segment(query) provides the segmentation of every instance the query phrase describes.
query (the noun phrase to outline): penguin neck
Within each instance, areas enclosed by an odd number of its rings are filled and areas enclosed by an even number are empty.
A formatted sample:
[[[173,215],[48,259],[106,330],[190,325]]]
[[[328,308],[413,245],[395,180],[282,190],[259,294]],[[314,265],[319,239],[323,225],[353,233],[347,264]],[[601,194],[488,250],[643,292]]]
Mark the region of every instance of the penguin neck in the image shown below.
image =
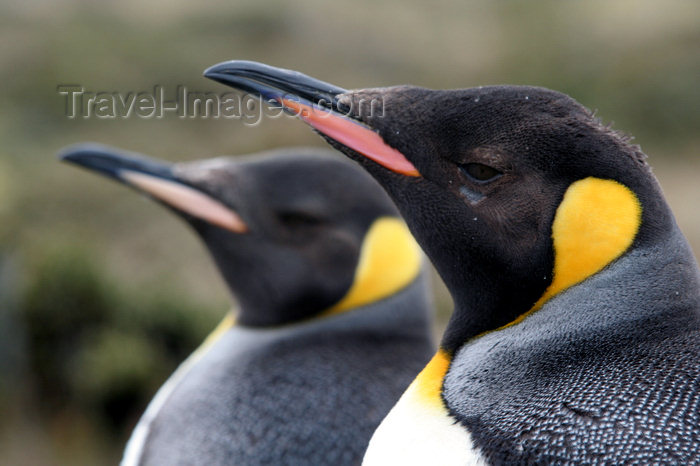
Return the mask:
[[[440,344],[446,355],[451,355],[467,341],[487,332],[495,330],[512,322],[519,316],[530,310],[544,292],[547,286],[540,280],[493,280],[494,275],[499,277],[506,276],[506,273],[500,274],[492,270],[490,274],[480,271],[469,271],[466,279],[461,280],[461,285],[456,284],[450,287],[454,304],[454,309]],[[464,285],[473,283],[480,284],[475,287]],[[537,277],[545,276],[544,272]]]
[[[319,317],[277,326],[255,327],[237,324],[232,330],[242,335],[267,335],[301,337],[319,332],[356,332],[373,333],[424,340],[430,340],[432,334],[430,314],[432,306],[427,283],[427,273],[423,270],[415,279],[402,289],[387,297],[348,309],[341,313],[325,314]]]
[[[626,328],[627,336],[634,331],[628,328],[637,328],[641,338],[653,327],[681,321],[696,325],[699,318],[697,311],[700,306],[700,268],[687,241],[671,217],[671,221],[666,231],[657,231],[655,235],[646,234],[644,240],[638,240],[623,254],[608,264],[604,268],[581,281],[550,296],[545,295],[528,311],[509,324],[477,334],[473,330],[460,333],[468,336],[460,341],[456,331],[450,336],[448,331],[441,345],[446,356],[451,359],[459,348],[480,340],[486,335],[513,334],[522,335],[526,328],[538,329],[537,334],[556,340],[558,332],[572,332],[572,325],[576,325],[575,331],[588,336],[598,331],[601,338],[612,328]],[[456,306],[450,325],[463,326],[469,324],[473,309]],[[648,303],[666,303],[655,306]],[[562,336],[561,341],[570,340]]]
[[[242,324],[261,327],[271,327],[325,317],[350,311],[394,295],[412,283],[420,276],[423,267],[421,250],[413,238],[406,225],[401,219],[393,216],[383,216],[375,219],[366,231],[358,253],[353,279],[343,294],[333,297],[319,291],[323,287],[316,287],[313,281],[305,287],[306,293],[290,294],[289,290],[297,290],[298,287],[285,287],[289,291],[286,295],[274,286],[261,293],[262,287],[256,288],[256,296],[252,296],[246,289],[240,289],[238,302],[241,308],[239,320]],[[235,284],[227,280],[232,291],[236,294]],[[222,272],[228,269],[220,266]]]
[[[310,303],[303,302],[299,303],[283,300],[278,300],[276,296],[268,296],[262,300],[259,296],[248,296],[242,292],[238,293],[234,292],[232,293],[237,304],[236,309],[236,318],[239,327],[252,328],[263,330],[272,329],[293,325],[304,320],[308,316],[314,314],[319,311],[314,310],[308,315],[306,309],[312,308]],[[293,314],[292,310],[298,311]]]
[[[518,324],[490,333],[466,343],[458,352],[470,353],[470,364],[476,364],[473,356],[477,353],[485,357],[492,357],[497,353],[511,352],[515,354],[526,354],[534,348],[544,348],[536,342],[546,337],[548,354],[563,354],[573,351],[580,351],[581,345],[602,345],[608,342],[615,348],[626,342],[634,343],[657,339],[664,339],[682,332],[700,331],[700,269],[685,238],[676,227],[663,240],[633,248],[603,270],[581,283],[571,287],[550,299],[537,311]]]
[[[237,322],[241,325],[251,328],[265,329],[276,328],[304,322],[313,319],[333,302],[339,300],[341,295],[333,297],[323,296],[319,293],[314,294],[307,289],[305,293],[297,293],[298,289],[292,286],[278,288],[273,285],[252,287],[249,283],[232,283],[233,280],[227,280],[230,292],[237,305]],[[265,282],[261,279],[258,283]]]

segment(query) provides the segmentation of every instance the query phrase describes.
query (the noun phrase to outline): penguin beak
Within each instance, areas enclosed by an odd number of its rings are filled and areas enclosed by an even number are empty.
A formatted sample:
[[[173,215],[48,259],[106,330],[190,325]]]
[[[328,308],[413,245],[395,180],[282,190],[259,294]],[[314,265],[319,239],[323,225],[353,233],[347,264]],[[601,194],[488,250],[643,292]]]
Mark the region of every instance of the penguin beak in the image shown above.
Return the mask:
[[[238,214],[224,204],[207,194],[179,179],[174,173],[172,165],[98,144],[82,144],[69,147],[61,151],[58,156],[62,160],[100,173],[135,188],[170,207],[180,212],[236,233],[246,233],[248,228]]]
[[[297,72],[273,67],[256,62],[244,61],[229,61],[212,66],[204,72],[204,76],[213,80],[258,96],[271,105],[283,108],[296,115],[320,133],[328,137],[383,166],[397,173],[409,176],[420,176],[418,170],[403,154],[386,144],[378,133],[363,123],[348,116],[350,110],[338,98],[349,91]]]

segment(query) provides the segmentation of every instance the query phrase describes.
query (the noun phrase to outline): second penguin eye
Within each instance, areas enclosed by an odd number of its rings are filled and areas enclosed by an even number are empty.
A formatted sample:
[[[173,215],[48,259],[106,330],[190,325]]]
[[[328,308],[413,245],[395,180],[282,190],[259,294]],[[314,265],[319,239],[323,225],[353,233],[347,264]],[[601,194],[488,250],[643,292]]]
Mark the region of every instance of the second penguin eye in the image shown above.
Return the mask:
[[[460,169],[467,177],[476,182],[483,183],[495,180],[503,174],[496,169],[487,165],[476,163],[469,163],[460,165]]]

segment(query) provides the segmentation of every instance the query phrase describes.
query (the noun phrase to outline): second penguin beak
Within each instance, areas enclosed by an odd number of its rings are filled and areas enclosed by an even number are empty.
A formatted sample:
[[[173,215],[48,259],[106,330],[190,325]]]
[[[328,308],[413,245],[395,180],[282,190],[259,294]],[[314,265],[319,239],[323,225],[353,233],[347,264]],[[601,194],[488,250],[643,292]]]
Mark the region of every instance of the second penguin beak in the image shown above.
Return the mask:
[[[173,165],[98,144],[84,144],[64,149],[58,156],[63,160],[99,172],[137,189],[177,211],[238,234],[248,232],[248,227],[238,214],[220,201],[186,183],[173,174]]]

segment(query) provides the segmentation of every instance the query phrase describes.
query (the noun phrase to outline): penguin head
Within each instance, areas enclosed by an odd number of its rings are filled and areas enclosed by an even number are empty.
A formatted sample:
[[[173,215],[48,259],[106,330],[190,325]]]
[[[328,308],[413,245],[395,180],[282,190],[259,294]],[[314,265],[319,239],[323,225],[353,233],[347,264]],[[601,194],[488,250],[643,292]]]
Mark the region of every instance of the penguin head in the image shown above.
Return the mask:
[[[189,223],[203,240],[240,307],[237,322],[242,325],[261,327],[292,323],[351,306],[345,299],[357,281],[362,254],[367,255],[367,242],[380,237],[405,238],[396,209],[380,187],[355,164],[327,152],[309,149],[283,150],[250,157],[220,158],[184,163],[171,164],[103,146],[90,144],[67,148],[61,155],[62,159],[102,173],[145,193],[178,214]],[[384,263],[376,266],[391,269],[395,264]]]
[[[469,338],[511,324],[553,295],[597,272],[636,243],[650,242],[669,229],[673,221],[654,178],[639,149],[601,123],[585,108],[564,94],[541,88],[517,86],[494,86],[457,90],[433,90],[409,86],[347,91],[293,72],[249,62],[231,62],[219,64],[204,72],[210,78],[257,94],[298,114],[335,147],[365,167],[391,195],[416,238],[439,271],[455,301],[455,310],[441,346],[452,353]]]

